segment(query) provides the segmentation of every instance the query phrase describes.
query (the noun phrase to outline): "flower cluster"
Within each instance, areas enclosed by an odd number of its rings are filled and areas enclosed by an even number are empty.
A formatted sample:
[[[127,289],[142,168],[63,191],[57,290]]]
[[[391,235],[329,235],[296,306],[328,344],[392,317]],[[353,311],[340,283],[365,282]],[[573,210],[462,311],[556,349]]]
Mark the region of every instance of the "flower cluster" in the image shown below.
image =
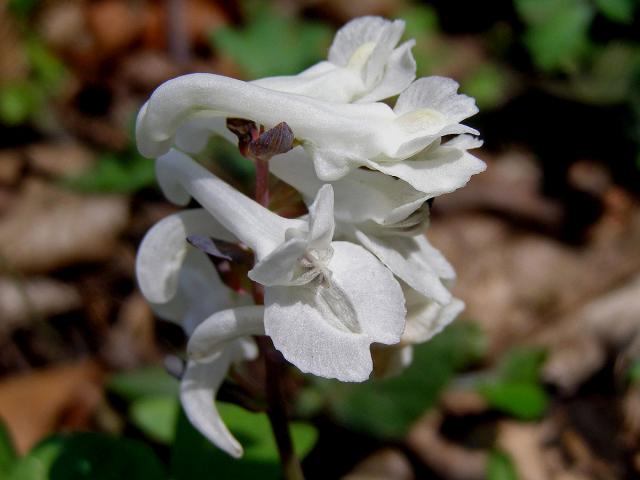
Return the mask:
[[[423,235],[429,219],[429,199],[464,186],[471,176],[484,170],[485,164],[468,151],[481,145],[475,130],[459,123],[477,111],[473,99],[458,93],[455,81],[437,76],[415,80],[415,63],[411,53],[412,40],[398,45],[405,23],[364,16],[348,23],[336,34],[327,59],[297,75],[245,82],[213,74],[190,74],[166,82],[155,91],[138,115],[136,130],[138,146],[143,155],[156,158],[158,183],[169,200],[182,206],[194,199],[203,207],[168,216],[149,231],[141,245],[137,260],[138,281],[142,292],[160,317],[182,324],[189,336],[187,368],[181,384],[181,400],[192,423],[217,446],[236,457],[243,451],[217,414],[213,400],[232,363],[254,358],[258,354],[251,336],[267,334],[284,357],[303,372],[356,383],[368,379],[373,369],[372,343],[386,346],[384,374],[394,374],[411,361],[411,346],[428,340],[454,319],[465,306],[448,289],[456,274],[451,266]],[[284,121],[295,135],[294,148],[270,159],[269,172],[298,190],[308,207],[308,215],[293,219],[280,217],[219,179],[188,156],[203,149],[211,135],[220,135],[234,142],[238,141],[226,126],[229,118],[240,118],[269,130]],[[255,253],[255,264],[247,276],[264,287],[264,305],[252,305],[251,297],[226,286],[205,253],[186,242],[193,234],[245,245]],[[393,109],[380,101],[397,96]]]

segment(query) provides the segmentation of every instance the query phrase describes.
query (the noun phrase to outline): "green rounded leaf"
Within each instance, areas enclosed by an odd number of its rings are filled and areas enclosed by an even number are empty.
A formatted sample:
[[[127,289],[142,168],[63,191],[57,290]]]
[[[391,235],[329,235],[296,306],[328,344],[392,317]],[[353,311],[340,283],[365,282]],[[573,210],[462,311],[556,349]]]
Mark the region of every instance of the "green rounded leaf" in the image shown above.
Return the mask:
[[[499,451],[492,451],[489,457],[487,467],[487,480],[518,480],[518,476],[515,468],[509,456]]]
[[[177,397],[173,395],[158,395],[145,397],[135,400],[130,407],[129,413],[133,423],[152,439],[165,444],[169,444],[173,442],[179,411],[179,401]]]
[[[197,478],[211,478],[211,472],[215,472],[216,478],[240,480],[261,478],[261,480],[278,479],[282,478],[281,468],[277,449],[267,415],[263,413],[253,413],[231,404],[218,402],[217,405],[221,415],[229,429],[243,446],[245,451],[244,456],[240,459],[235,459],[218,449],[195,430],[183,414],[180,415],[171,461],[172,476],[176,480],[191,480]],[[308,423],[292,422],[289,427],[297,456],[301,459],[310,451],[317,439],[317,429]]]
[[[145,396],[168,395],[177,396],[179,387],[179,381],[171,376],[162,367],[147,367],[113,375],[108,382],[107,387],[110,391],[127,400],[135,400]]]
[[[144,444],[127,438],[120,438],[94,433],[75,433],[54,436],[42,442],[17,463],[9,476],[9,480],[90,480],[106,480],[125,479],[148,480],[163,480],[167,478],[164,468],[151,449]]]
[[[533,383],[502,382],[500,383],[490,383],[479,386],[478,390],[485,398],[492,407],[524,420],[533,420],[541,417],[545,412],[547,408],[549,400],[547,393],[540,385]]]

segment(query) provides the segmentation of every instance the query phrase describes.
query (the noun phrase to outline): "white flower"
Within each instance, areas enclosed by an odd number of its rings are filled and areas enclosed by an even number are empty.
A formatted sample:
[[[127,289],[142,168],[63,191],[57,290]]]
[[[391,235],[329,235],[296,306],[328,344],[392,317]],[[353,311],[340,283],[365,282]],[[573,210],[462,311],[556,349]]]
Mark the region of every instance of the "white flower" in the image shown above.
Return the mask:
[[[374,358],[376,375],[380,377],[387,377],[396,375],[400,373],[411,364],[413,357],[413,347],[428,341],[450,324],[465,308],[464,302],[454,297],[447,304],[440,304],[427,298],[407,285],[402,283],[403,292],[405,296],[407,312],[406,327],[399,344],[388,346],[383,346],[374,354]]]
[[[464,185],[472,174],[485,165],[482,161],[461,150],[459,155],[446,156],[457,147],[442,146],[434,150],[440,160],[419,160],[424,166],[424,180],[429,183],[428,193],[424,193],[405,182],[374,171],[359,169],[332,183],[335,194],[334,212],[339,236],[361,244],[375,255],[397,276],[423,295],[444,305],[451,301],[451,294],[441,280],[452,280],[455,276],[453,269],[442,255],[430,245],[424,235],[429,213],[426,201],[434,196],[451,191]],[[323,184],[315,175],[310,159],[300,147],[272,158],[270,162],[271,172],[301,192],[305,201],[309,204]],[[462,140],[454,139],[454,145],[460,144]],[[411,164],[413,160],[404,163]]]
[[[399,20],[391,21],[378,17],[364,16],[353,20],[344,25],[336,34],[328,54],[328,61],[321,62],[294,76],[271,77],[257,80],[252,83],[269,89],[309,96],[317,99],[340,103],[356,102],[361,103],[377,101],[400,94],[415,78],[416,65],[410,50],[415,43],[412,39],[396,48],[404,30],[404,21]]]
[[[391,272],[361,246],[348,242],[332,241],[334,227],[333,210],[333,191],[330,185],[321,188],[314,203],[310,206],[307,221],[281,218],[235,190],[182,153],[173,150],[157,160],[158,180],[166,196],[175,203],[186,204],[192,195],[224,228],[255,251],[257,263],[248,276],[265,286],[265,332],[284,357],[304,372],[345,381],[362,381],[369,377],[372,367],[369,345],[374,342],[389,344],[397,343],[404,328],[404,300],[401,289]]]
[[[472,98],[456,94],[457,82],[441,77],[430,77],[417,80],[401,93],[394,109],[382,103],[342,104],[318,100],[310,97],[271,90],[252,84],[213,74],[190,74],[170,80],[159,87],[139,112],[136,128],[137,145],[143,156],[154,157],[167,153],[177,139],[177,146],[190,152],[203,146],[202,135],[194,134],[192,120],[204,121],[211,128],[225,136],[224,119],[234,117],[252,120],[268,129],[285,121],[313,160],[317,176],[324,181],[338,180],[352,170],[362,166],[383,171],[422,151],[445,135],[479,132],[458,123],[478,111]],[[174,138],[180,127],[185,127],[184,137]],[[390,173],[409,181],[404,171]]]
[[[216,394],[233,363],[256,358],[257,349],[250,336],[264,333],[263,318],[264,310],[262,306],[249,305],[250,297],[234,292],[222,283],[214,267],[205,254],[189,246],[186,241],[187,236],[194,233],[213,235],[228,240],[233,240],[232,236],[203,210],[197,209],[169,216],[156,224],[146,235],[141,244],[136,261],[136,271],[139,287],[155,312],[162,318],[180,324],[191,338],[189,345],[194,352],[189,361],[180,385],[180,397],[185,413],[193,425],[214,444],[234,457],[242,456],[242,447],[225,426],[215,405]],[[216,341],[211,341],[213,334]]]

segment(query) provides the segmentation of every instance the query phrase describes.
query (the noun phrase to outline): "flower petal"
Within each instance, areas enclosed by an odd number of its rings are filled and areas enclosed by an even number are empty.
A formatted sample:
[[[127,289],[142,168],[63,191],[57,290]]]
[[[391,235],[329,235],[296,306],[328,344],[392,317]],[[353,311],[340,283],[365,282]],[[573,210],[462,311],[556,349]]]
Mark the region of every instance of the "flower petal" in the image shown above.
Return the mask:
[[[331,184],[334,191],[334,214],[336,221],[350,224],[371,221],[381,224],[391,224],[405,218],[422,206],[428,197],[423,193],[416,190],[407,183],[377,172],[363,169],[357,169]],[[324,183],[315,174],[312,160],[302,148],[298,147],[285,154],[274,157],[270,160],[270,172],[300,191],[308,204]]]
[[[345,294],[355,313],[361,334],[334,326],[342,320],[329,318],[339,309],[326,308],[317,297],[318,291],[309,286],[293,287],[269,287],[265,289],[265,331],[272,339],[276,348],[282,352],[286,359],[303,371],[329,378],[336,378],[343,381],[365,381],[373,368],[369,348],[372,342],[396,344],[404,328],[404,298],[397,282],[391,273],[374,257],[360,246],[347,242],[333,242],[334,255],[328,265],[332,273],[332,280]]]
[[[205,362],[189,361],[180,386],[180,399],[186,415],[194,427],[211,442],[219,448],[235,458],[241,457],[243,453],[243,448],[226,427],[218,411],[214,400],[232,362],[232,350],[228,349]]]
[[[395,130],[390,125],[395,118],[393,111],[384,103],[358,104],[339,104],[317,100],[306,96],[271,90],[249,83],[217,75],[201,73],[186,75],[170,80],[159,86],[138,114],[136,126],[137,145],[142,154],[149,157],[157,157],[167,152],[170,148],[177,130],[194,116],[199,117],[203,115],[241,118],[252,120],[268,129],[284,121],[288,124],[298,139],[320,149],[338,145],[337,150],[354,153],[359,156],[374,156],[381,150],[393,149],[395,142],[403,139],[394,137]],[[362,118],[368,119],[364,129]]]
[[[156,314],[165,319],[186,325],[205,318],[214,311],[234,305],[239,299],[237,294],[233,292],[221,282],[214,267],[205,255],[189,246],[186,241],[187,236],[196,232],[227,241],[235,241],[234,237],[203,209],[193,209],[169,216],[159,222],[147,232],[140,246],[136,260],[136,274],[139,287],[143,295],[150,303]]]
[[[307,96],[320,100],[341,103],[348,103],[364,92],[366,88],[363,81],[358,72],[326,62],[321,62],[301,73],[293,76],[285,76],[271,77],[255,80],[249,83],[273,90]]]
[[[307,248],[307,241],[302,238],[292,238],[274,249],[273,251],[261,259],[248,273],[250,279],[265,286],[284,285],[292,285],[297,272],[299,274],[299,266],[300,260]]]
[[[355,61],[354,56],[365,44],[373,44],[379,51],[373,50],[366,59],[366,78],[379,75],[388,57],[395,47],[400,39],[404,30],[405,23],[401,20],[390,21],[381,17],[371,16],[363,16],[350,21],[337,32],[328,53],[328,60],[336,65],[345,66]]]
[[[364,247],[375,255],[398,277],[425,296],[433,299],[439,303],[446,304],[451,300],[451,294],[443,284],[438,273],[432,264],[433,251],[424,247],[428,244],[421,234],[414,237],[392,236],[378,236],[370,235],[355,229],[355,235],[357,239]]]
[[[226,118],[207,112],[203,112],[198,115],[194,115],[176,130],[175,143],[178,149],[193,154],[202,151],[206,146],[210,138],[213,134],[221,136],[231,143],[237,145],[237,138],[226,126]]]
[[[415,45],[414,39],[406,42],[394,50],[389,57],[383,76],[379,83],[367,93],[356,100],[355,103],[363,103],[379,101],[394,96],[398,94],[407,88],[415,78],[416,74],[416,63],[410,49]]]
[[[436,76],[431,76],[418,79],[402,92],[395,105],[394,112],[399,116],[420,109],[431,109],[443,114],[447,119],[449,124],[457,123],[477,113],[478,109],[473,98],[456,92],[460,84],[449,78]]]
[[[253,305],[243,307],[233,308],[217,312],[202,322],[194,331],[189,340],[187,351],[190,359],[199,361],[216,354],[231,341],[239,337],[264,334],[264,306]]]
[[[369,166],[381,172],[398,178],[406,182],[419,191],[424,193],[431,198],[454,191],[464,186],[473,175],[480,173],[486,169],[486,165],[483,161],[464,150],[450,147],[446,145],[430,150],[411,159],[396,163],[376,162],[368,162]]]
[[[447,304],[441,305],[425,297],[416,291],[409,287],[403,288],[407,305],[407,321],[405,331],[402,337],[402,342],[406,344],[415,344],[422,343],[427,341],[440,332],[448,325],[464,310],[465,304],[461,300],[454,298]]]
[[[192,196],[222,225],[238,239],[254,250],[258,257],[263,257],[284,241],[284,234],[287,228],[304,225],[301,221],[285,219],[268,210],[224,182],[184,154],[172,149],[169,153],[158,158],[156,165],[157,179],[166,197],[172,202],[185,205]]]
[[[334,214],[334,192],[333,187],[329,184],[324,184],[318,191],[314,201],[309,207],[309,248],[314,249],[327,249],[333,238],[335,229]]]

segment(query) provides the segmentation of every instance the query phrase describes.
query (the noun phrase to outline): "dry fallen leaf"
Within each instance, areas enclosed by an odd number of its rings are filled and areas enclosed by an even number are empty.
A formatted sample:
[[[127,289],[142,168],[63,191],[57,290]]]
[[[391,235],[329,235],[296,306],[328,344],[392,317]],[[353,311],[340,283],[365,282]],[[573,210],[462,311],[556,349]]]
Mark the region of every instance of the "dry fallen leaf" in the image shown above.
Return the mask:
[[[117,321],[108,332],[106,342],[101,351],[103,357],[112,368],[130,369],[145,363],[151,363],[158,360],[158,354],[155,344],[154,315],[144,298],[139,293],[134,293],[124,302],[120,309]]]
[[[19,27],[14,20],[13,16],[6,11],[9,6],[9,2],[0,2],[0,43],[2,47],[0,50],[0,78],[5,82],[23,80],[28,75],[29,69],[26,56],[19,35]]]
[[[65,416],[71,418],[74,426],[80,427],[77,416],[72,415],[74,408],[89,412],[95,409],[101,398],[101,386],[102,370],[93,361],[82,361],[31,372],[2,380],[0,384],[0,416],[6,424],[18,451],[24,453],[45,436],[66,425]]]
[[[56,177],[67,177],[79,175],[90,167],[94,160],[94,155],[90,150],[77,143],[69,142],[68,143],[46,144],[36,144],[29,146],[26,150],[26,155],[32,168],[40,173],[44,173]]]
[[[5,336],[16,328],[28,325],[36,319],[43,318],[81,308],[82,300],[78,291],[74,286],[46,278],[20,279],[0,277],[0,337]]]
[[[112,254],[118,236],[127,225],[129,218],[128,200],[124,197],[112,196],[81,196],[31,179],[27,182],[13,209],[0,220],[0,256],[3,266],[23,272],[46,272],[79,262],[95,261],[108,259]]]
[[[142,19],[142,5],[122,0],[100,0],[89,4],[86,10],[86,21],[99,49],[102,56],[109,56],[125,49],[142,33],[143,24]]]
[[[487,464],[487,452],[482,450],[472,450],[447,440],[441,435],[439,430],[442,420],[441,415],[437,412],[433,412],[426,415],[413,426],[406,439],[406,443],[410,450],[432,469],[441,476],[453,480],[484,480]]]
[[[24,162],[19,152],[15,150],[2,150],[0,153],[0,185],[13,185],[19,178]]]
[[[545,465],[542,443],[543,439],[541,425],[523,423],[511,421],[504,421],[499,424],[497,442],[497,446],[503,451],[509,455],[513,462],[520,480],[548,480],[550,476]]]
[[[398,480],[413,480],[415,477],[410,463],[406,457],[399,451],[391,448],[385,448],[373,453],[357,464],[347,475],[343,477],[343,480],[387,480],[391,479]]]

